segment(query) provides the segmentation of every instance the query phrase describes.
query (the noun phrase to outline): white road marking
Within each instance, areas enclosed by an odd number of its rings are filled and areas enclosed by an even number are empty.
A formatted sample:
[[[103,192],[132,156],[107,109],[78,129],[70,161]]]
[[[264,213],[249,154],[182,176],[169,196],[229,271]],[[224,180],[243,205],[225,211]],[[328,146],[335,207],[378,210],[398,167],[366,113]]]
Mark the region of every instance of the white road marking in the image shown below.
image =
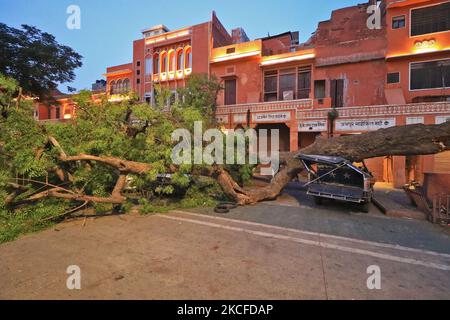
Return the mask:
[[[232,231],[240,232],[270,238],[289,241],[299,243],[306,245],[314,246],[337,250],[350,253],[363,255],[397,262],[415,265],[420,265],[429,268],[437,269],[446,271],[450,271],[450,266],[408,258],[400,257],[392,255],[379,253],[361,249],[348,247],[322,242],[305,239],[265,232],[252,230],[243,228],[224,225],[203,221],[157,214],[156,217],[180,222],[184,222]]]
[[[411,252],[436,256],[446,258],[450,258],[450,254],[441,253],[427,250],[413,248],[390,244],[356,239],[313,232],[299,230],[297,229],[288,228],[270,225],[247,221],[230,219],[221,217],[198,214],[190,212],[175,210],[174,213],[178,213],[188,215],[195,217],[200,217],[212,219],[214,220],[255,226],[269,228],[276,230],[285,231],[300,234],[314,236],[357,243],[369,245],[379,247]]]

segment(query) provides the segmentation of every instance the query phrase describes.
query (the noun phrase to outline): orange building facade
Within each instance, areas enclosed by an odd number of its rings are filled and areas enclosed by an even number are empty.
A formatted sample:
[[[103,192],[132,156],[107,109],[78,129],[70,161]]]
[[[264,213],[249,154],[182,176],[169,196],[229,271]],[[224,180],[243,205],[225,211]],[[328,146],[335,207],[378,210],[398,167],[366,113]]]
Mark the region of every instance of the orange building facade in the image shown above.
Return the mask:
[[[214,12],[210,21],[196,25],[172,31],[163,25],[159,25],[142,31],[143,38],[133,42],[133,61],[128,64],[107,68],[107,73],[103,76],[107,77],[107,92],[111,100],[121,99],[119,94],[132,90],[138,94],[141,100],[151,104],[155,103],[158,85],[173,92],[172,99],[176,99],[177,89],[185,86],[186,80],[193,72],[198,73],[210,74],[210,53],[212,48],[231,43],[232,38],[217,18]],[[124,81],[130,84],[130,88],[122,86]]]
[[[371,2],[334,11],[328,21],[320,22],[316,31],[306,43],[296,44],[297,35],[290,33],[290,44],[285,34],[277,36],[213,49],[211,60],[211,73],[216,74],[223,81],[225,89],[218,98],[217,119],[227,129],[234,129],[246,125],[258,129],[280,129],[280,151],[296,151],[313,143],[317,135],[330,136],[359,134],[384,128],[420,123],[429,124],[439,124],[450,120],[450,20],[449,1],[437,1],[389,0],[380,2],[380,28],[370,29],[367,24]],[[450,173],[450,152],[434,156],[408,157],[395,156],[368,160],[367,164],[378,180],[399,187],[414,180],[423,182],[427,173]],[[337,119],[330,119],[329,115],[332,110],[337,114]],[[231,50],[235,54],[225,54]]]
[[[35,118],[40,121],[67,121],[71,119],[75,116],[75,105],[71,98],[71,95],[65,94],[57,91],[52,94],[55,101],[53,104],[38,102],[40,101],[36,101],[35,106]]]
[[[317,136],[351,135],[391,127],[418,123],[437,124],[450,120],[450,1],[428,0],[393,0],[373,1],[333,11],[329,20],[320,22],[315,33],[305,43],[299,43],[299,32],[290,32],[253,40],[249,39],[241,27],[229,33],[213,11],[210,21],[173,31],[162,25],[142,31],[142,38],[133,42],[133,61],[126,64],[107,68],[105,76],[107,81],[107,95],[110,101],[124,99],[122,94],[131,90],[137,93],[141,100],[151,105],[155,103],[158,85],[173,92],[169,104],[177,98],[177,89],[184,87],[189,76],[196,73],[215,75],[225,88],[218,95],[216,118],[224,130],[248,127],[259,129],[278,129],[280,133],[280,151],[296,151],[313,143]],[[407,157],[390,157],[368,160],[367,164],[378,180],[399,187],[413,180],[423,181],[426,173],[450,173],[450,153],[435,156]],[[369,6],[379,4],[379,26],[369,27],[368,21],[374,13]],[[337,119],[329,118],[330,111],[337,113]]]

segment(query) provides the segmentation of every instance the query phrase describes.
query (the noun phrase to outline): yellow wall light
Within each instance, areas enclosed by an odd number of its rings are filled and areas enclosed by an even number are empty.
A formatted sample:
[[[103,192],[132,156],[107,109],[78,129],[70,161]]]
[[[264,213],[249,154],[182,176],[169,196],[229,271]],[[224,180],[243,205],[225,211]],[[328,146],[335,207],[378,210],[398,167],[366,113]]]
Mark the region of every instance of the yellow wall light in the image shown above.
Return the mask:
[[[307,60],[309,59],[313,59],[315,58],[315,54],[311,53],[312,54],[306,54],[297,56],[281,58],[274,58],[266,60],[261,62],[261,66],[265,66],[279,64],[297,61]]]
[[[438,51],[439,49],[437,43],[438,42],[434,39],[429,39],[431,40],[427,40],[419,41],[415,42],[413,52],[416,53],[424,53]]]
[[[261,51],[259,50],[255,51],[247,52],[244,53],[230,54],[224,56],[220,56],[212,59],[211,62],[214,63],[226,61],[230,60],[239,59],[247,57],[256,56],[261,54]]]

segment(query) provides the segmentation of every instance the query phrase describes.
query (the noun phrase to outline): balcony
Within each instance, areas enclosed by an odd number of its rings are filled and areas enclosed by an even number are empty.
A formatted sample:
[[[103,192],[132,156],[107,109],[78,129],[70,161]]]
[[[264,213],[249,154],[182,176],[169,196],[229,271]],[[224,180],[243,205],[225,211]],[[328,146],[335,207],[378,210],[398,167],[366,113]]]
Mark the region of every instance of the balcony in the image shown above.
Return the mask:
[[[428,114],[450,114],[450,102],[432,102],[430,103],[420,103],[396,105],[382,105],[362,106],[352,107],[336,108],[339,114],[339,118],[364,118],[376,116],[398,116],[409,115],[414,116]],[[329,111],[333,109],[324,109],[297,110],[297,119],[327,119]]]
[[[155,83],[162,82],[170,81],[174,80],[187,78],[188,76],[192,74],[192,68],[185,68],[185,69],[173,71],[164,72],[158,73],[148,76],[146,76],[146,82],[150,82],[151,81]]]
[[[256,40],[254,41],[250,41],[217,48],[213,48],[211,55],[211,63],[217,63],[234,60],[252,57],[257,57],[261,56],[262,44],[262,40]]]
[[[246,113],[249,111],[252,113],[267,112],[283,110],[311,110],[313,106],[313,99],[301,99],[299,100],[280,101],[270,102],[264,102],[256,103],[242,104],[223,106],[218,106],[216,110],[216,114],[218,115],[239,114]]]

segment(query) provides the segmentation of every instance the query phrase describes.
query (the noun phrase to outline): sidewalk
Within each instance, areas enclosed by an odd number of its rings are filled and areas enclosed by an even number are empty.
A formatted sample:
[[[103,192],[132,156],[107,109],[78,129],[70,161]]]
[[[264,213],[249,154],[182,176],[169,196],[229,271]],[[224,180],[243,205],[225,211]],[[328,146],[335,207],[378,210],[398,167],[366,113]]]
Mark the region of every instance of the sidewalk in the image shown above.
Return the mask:
[[[377,183],[375,186],[374,203],[382,212],[388,216],[395,217],[406,218],[426,221],[427,219],[426,214],[411,204],[409,199],[403,190],[395,189],[388,184],[381,183]]]

